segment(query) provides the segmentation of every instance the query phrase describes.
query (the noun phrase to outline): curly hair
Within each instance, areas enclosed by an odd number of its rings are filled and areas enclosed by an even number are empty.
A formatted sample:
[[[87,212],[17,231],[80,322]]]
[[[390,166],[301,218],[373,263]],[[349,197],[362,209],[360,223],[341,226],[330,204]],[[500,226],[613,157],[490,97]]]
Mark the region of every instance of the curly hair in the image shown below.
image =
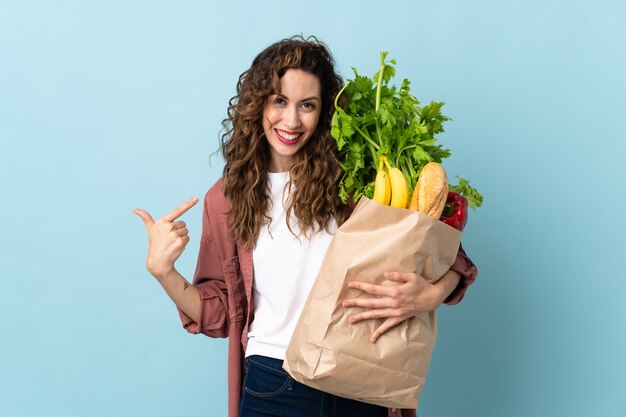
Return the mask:
[[[290,69],[299,69],[317,76],[321,85],[321,104],[319,121],[312,136],[297,153],[298,160],[289,170],[289,189],[291,193],[287,209],[287,220],[294,214],[301,235],[307,236],[317,230],[329,229],[332,218],[340,225],[348,216],[348,208],[341,201],[338,195],[338,182],[342,176],[336,142],[330,135],[330,124],[334,108],[334,99],[343,85],[341,77],[335,73],[333,59],[327,46],[313,37],[296,36],[272,44],[260,53],[253,61],[251,67],[240,75],[237,85],[237,94],[230,99],[226,118],[222,123],[224,130],[220,142],[220,148],[226,163],[223,171],[222,186],[224,194],[230,201],[230,209],[227,213],[230,239],[244,241],[247,248],[254,247],[261,228],[271,222],[268,212],[271,205],[267,172],[270,159],[270,148],[264,133],[262,122],[263,109],[268,97],[273,94],[280,94],[280,78]]]

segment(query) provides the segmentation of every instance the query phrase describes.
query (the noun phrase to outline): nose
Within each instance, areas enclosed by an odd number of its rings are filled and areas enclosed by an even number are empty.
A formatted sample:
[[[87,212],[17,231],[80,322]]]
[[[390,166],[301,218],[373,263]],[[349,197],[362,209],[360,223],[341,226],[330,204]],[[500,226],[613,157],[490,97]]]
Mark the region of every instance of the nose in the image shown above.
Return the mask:
[[[297,106],[293,105],[294,106],[289,106],[285,109],[284,118],[284,122],[287,128],[292,129],[297,129],[300,125],[300,115],[298,111]]]

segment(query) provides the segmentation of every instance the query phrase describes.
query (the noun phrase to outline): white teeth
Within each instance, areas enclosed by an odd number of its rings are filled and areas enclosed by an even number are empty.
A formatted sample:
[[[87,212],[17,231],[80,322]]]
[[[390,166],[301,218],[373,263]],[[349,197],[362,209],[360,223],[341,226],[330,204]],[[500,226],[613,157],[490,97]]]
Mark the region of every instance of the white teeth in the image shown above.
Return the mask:
[[[287,134],[283,132],[277,131],[278,134],[283,138],[287,140],[293,140],[300,136],[300,133],[292,134]]]

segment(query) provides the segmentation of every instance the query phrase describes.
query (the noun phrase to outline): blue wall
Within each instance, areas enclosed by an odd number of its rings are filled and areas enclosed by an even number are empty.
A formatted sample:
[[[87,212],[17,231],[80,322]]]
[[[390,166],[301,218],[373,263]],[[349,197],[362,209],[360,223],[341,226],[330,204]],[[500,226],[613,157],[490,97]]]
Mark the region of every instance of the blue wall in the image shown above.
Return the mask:
[[[201,197],[221,173],[222,162],[215,152],[221,122],[238,77],[257,53],[271,42],[297,33],[314,34],[331,46],[342,74],[347,78],[353,65],[368,75],[377,71],[378,51],[387,50],[397,59],[398,78],[408,76],[419,99],[446,101],[445,113],[453,118],[440,140],[454,152],[445,165],[451,175],[462,174],[485,195],[484,207],[471,215],[463,244],[480,269],[480,277],[459,306],[440,308],[440,334],[419,416],[531,417],[538,416],[625,416],[626,282],[619,258],[625,253],[624,128],[619,124],[626,112],[625,3],[620,1],[490,1],[386,2],[367,5],[357,1],[263,2],[70,1],[46,2],[0,1],[0,166],[1,191],[0,416],[226,416],[226,342],[184,333],[173,305],[145,268],[146,238],[144,226],[131,209],[141,207],[159,217],[194,194]],[[200,232],[201,208],[197,205],[184,216],[192,239],[177,265],[185,277],[193,276]]]

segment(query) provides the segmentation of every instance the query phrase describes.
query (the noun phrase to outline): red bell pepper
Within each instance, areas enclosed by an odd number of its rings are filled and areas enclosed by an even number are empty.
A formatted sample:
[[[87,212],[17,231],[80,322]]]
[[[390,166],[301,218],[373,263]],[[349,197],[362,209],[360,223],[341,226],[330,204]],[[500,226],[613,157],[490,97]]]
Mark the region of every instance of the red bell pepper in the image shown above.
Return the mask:
[[[468,216],[468,203],[466,198],[461,194],[454,192],[448,192],[445,206],[442,214],[440,220],[449,225],[461,231],[463,230],[467,222]]]

